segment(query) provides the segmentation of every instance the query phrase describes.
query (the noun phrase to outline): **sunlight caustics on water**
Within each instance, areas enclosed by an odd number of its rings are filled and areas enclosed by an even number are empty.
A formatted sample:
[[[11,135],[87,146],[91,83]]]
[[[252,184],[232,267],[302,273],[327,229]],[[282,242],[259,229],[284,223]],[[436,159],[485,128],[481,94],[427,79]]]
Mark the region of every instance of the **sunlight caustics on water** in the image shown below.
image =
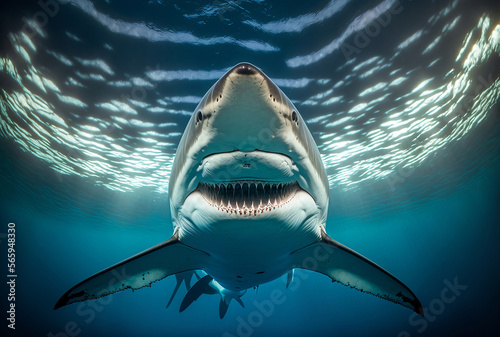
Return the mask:
[[[294,77],[295,68],[306,68],[336,52],[346,52],[346,42],[358,33],[385,29],[382,24],[405,9],[398,1],[386,0],[370,8],[346,24],[341,34],[319,49],[284,60],[289,78],[274,78],[272,69],[263,69],[294,101],[294,96],[309,95],[306,99],[294,102],[301,110],[312,109],[315,116],[306,118],[314,133],[327,170],[331,186],[347,189],[355,187],[361,181],[383,179],[398,167],[410,167],[418,165],[441,148],[460,139],[483,121],[500,96],[500,81],[495,74],[481,73],[479,69],[500,52],[500,26],[487,12],[477,19],[476,25],[460,36],[461,44],[454,47],[453,60],[443,60],[437,51],[463,20],[456,1],[426,19],[426,25],[401,40],[392,39],[384,54],[368,57],[352,52],[344,64],[324,78]],[[204,90],[186,90],[182,93],[171,93],[163,88],[163,83],[171,83],[186,88],[195,81],[207,88],[234,64],[221,69],[163,69],[159,67],[129,74],[118,72],[110,62],[113,52],[112,40],[100,47],[101,58],[87,58],[52,50],[47,42],[51,37],[33,21],[29,21],[24,30],[9,32],[8,37],[16,54],[2,57],[0,63],[3,80],[10,84],[2,89],[0,130],[3,136],[14,139],[22,149],[43,160],[60,174],[90,177],[97,183],[114,190],[129,191],[145,186],[166,192],[173,157],[183,126],[178,116],[190,115],[203,94]],[[124,21],[101,12],[89,1],[71,1],[72,5],[112,32],[150,41],[168,41],[181,44],[202,45],[234,44],[257,53],[274,54],[282,46],[254,40],[242,40],[229,36],[202,38],[190,33],[150,27],[144,23]],[[266,22],[247,20],[242,24],[263,31],[266,35],[297,34],[341,12],[348,1],[333,1],[317,12]],[[415,65],[405,62],[413,54],[425,55],[428,63]],[[68,29],[62,37],[75,45],[85,43]],[[205,8],[197,14],[186,15],[190,20],[217,14]],[[413,77],[421,68],[427,68],[427,77]],[[94,91],[109,90],[108,94],[100,96]],[[59,61],[57,69],[45,65]],[[402,86],[409,89],[402,95],[398,95]]]

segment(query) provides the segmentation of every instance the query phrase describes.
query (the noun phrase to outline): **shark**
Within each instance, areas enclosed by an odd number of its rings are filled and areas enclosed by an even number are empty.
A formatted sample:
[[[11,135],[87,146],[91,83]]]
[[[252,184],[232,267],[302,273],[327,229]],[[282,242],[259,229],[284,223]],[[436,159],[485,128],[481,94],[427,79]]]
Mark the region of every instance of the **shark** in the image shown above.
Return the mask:
[[[181,138],[172,166],[168,192],[174,230],[171,238],[147,250],[103,270],[72,287],[55,304],[55,309],[77,302],[95,299],[128,289],[137,290],[174,274],[178,282],[168,304],[184,281],[187,291],[179,311],[183,311],[203,294],[220,294],[219,317],[223,318],[231,301],[235,300],[243,306],[241,298],[247,290],[287,275],[287,287],[293,280],[293,271],[298,268],[313,271],[328,276],[333,281],[406,307],[423,316],[423,309],[418,299],[409,288],[383,268],[328,236],[326,228],[329,199],[329,185],[325,169],[317,146],[302,116],[292,102],[265,73],[251,63],[239,63],[224,74],[206,93],[192,115]],[[197,282],[190,286],[193,275]]]

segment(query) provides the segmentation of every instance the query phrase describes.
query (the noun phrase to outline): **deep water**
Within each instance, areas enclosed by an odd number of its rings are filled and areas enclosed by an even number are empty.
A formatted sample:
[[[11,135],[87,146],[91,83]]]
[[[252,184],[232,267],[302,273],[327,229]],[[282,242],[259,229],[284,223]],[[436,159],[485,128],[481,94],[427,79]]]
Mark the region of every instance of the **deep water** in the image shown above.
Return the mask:
[[[500,195],[500,119],[498,103],[500,95],[500,9],[494,1],[354,1],[272,2],[260,1],[194,2],[75,1],[59,5],[53,17],[36,2],[1,3],[0,100],[0,235],[2,336],[395,336],[495,336],[499,335]],[[327,170],[330,186],[330,204],[327,231],[330,236],[381,265],[414,291],[427,312],[423,319],[405,308],[331,282],[327,277],[309,272],[299,273],[290,288],[280,279],[248,291],[242,298],[245,308],[232,303],[224,320],[219,319],[217,296],[203,296],[183,313],[177,312],[186,290],[182,288],[170,308],[165,308],[176,282],[173,276],[138,291],[124,291],[102,299],[75,304],[53,311],[54,304],[66,290],[94,273],[165,240],[173,234],[167,191],[171,162],[187,120],[204,93],[228,68],[241,61],[252,62],[270,76],[295,104],[313,133]],[[7,329],[7,224],[16,225],[16,330]],[[356,34],[383,14],[391,13],[389,22],[362,44]],[[38,34],[28,22],[43,16],[45,12],[47,20]],[[282,292],[281,303],[265,308],[275,288]],[[346,58],[346,45],[357,49]]]

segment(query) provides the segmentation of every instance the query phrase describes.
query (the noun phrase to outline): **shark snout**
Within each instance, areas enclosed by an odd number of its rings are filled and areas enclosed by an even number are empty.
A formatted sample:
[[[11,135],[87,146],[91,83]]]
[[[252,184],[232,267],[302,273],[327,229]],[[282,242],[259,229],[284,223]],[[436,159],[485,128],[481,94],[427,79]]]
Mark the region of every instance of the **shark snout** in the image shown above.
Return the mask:
[[[201,107],[199,114],[204,116],[205,121],[202,126],[206,134],[215,142],[243,151],[263,150],[277,152],[274,146],[277,140],[281,142],[282,136],[296,125],[297,113],[276,85],[258,68],[248,63],[240,63],[234,67],[222,78],[216,83],[207,99]]]
[[[233,68],[233,70],[234,72],[240,75],[255,75],[259,72],[257,68],[251,64],[249,63],[241,63],[237,65]]]

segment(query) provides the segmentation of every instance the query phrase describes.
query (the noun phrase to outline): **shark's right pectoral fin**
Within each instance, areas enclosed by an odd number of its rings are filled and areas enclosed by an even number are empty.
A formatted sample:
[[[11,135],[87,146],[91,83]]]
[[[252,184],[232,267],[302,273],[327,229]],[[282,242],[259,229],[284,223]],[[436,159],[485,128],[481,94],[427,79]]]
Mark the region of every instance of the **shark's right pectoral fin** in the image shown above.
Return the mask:
[[[423,316],[423,310],[419,301],[412,291],[396,278],[382,268],[354,251],[342,245],[329,237],[322,228],[322,240],[292,253],[295,268],[300,268],[315,271],[329,276],[332,280],[360,291],[365,292],[401,305],[406,307],[414,311]]]
[[[177,231],[169,240],[125,260],[100,272],[81,282],[66,292],[57,302],[54,309],[76,302],[100,298],[126,289],[138,289],[147,286],[168,276],[182,272],[203,268],[205,262],[209,255],[206,253],[192,248],[181,243],[178,238]]]

